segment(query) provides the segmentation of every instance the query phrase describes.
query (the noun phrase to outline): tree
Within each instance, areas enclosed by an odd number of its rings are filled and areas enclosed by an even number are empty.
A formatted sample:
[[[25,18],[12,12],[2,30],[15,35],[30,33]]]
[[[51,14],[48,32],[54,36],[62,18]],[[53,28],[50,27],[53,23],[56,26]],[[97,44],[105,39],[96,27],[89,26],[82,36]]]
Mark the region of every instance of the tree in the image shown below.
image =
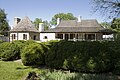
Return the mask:
[[[0,7],[0,34],[6,36],[8,36],[8,32],[10,29],[10,28],[7,21],[7,16],[6,18],[7,15],[4,10],[5,9],[1,9]]]
[[[120,18],[114,18],[112,22],[110,23],[112,23],[111,28],[118,32],[120,32]]]
[[[51,25],[56,25],[57,23],[57,18],[60,18],[62,20],[74,20],[78,18],[74,17],[75,16],[71,13],[65,13],[67,14],[63,13],[57,13],[59,14],[55,14],[53,18],[52,16]]]
[[[100,25],[106,28],[110,29],[111,27],[111,23],[107,22],[102,22]]]
[[[39,29],[39,23],[42,23],[42,19],[40,18],[35,18],[34,22],[36,29]]]
[[[120,0],[92,0],[93,7],[95,12],[97,11],[101,12],[99,13],[107,17],[108,18],[112,18],[120,16]]]
[[[50,25],[48,21],[47,20],[43,21],[42,20],[41,18],[35,18],[34,23],[37,30],[39,29],[39,23],[43,23],[45,31],[46,29],[47,31]]]
[[[49,29],[50,25],[50,23],[46,20],[47,21],[43,21],[44,29],[47,30]]]

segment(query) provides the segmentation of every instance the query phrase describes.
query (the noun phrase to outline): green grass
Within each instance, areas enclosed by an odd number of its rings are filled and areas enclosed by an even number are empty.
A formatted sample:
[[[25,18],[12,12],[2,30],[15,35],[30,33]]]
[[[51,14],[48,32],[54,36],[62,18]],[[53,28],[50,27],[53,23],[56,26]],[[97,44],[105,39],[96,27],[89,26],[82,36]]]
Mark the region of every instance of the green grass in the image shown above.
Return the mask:
[[[34,71],[38,73],[42,71],[41,70],[37,68],[28,67],[23,65],[23,64],[19,62],[7,61],[9,62],[0,61],[0,80],[24,80],[30,71]]]
[[[52,70],[52,71],[48,69],[40,69],[31,67],[25,66],[20,62],[16,62],[10,61],[6,62],[4,61],[0,61],[0,80],[25,80],[25,79],[29,72],[34,71],[37,73],[40,80],[119,80],[118,77],[119,76],[116,76],[112,74],[113,75],[107,74],[90,74],[74,73],[70,73],[69,71],[67,72],[56,70]]]

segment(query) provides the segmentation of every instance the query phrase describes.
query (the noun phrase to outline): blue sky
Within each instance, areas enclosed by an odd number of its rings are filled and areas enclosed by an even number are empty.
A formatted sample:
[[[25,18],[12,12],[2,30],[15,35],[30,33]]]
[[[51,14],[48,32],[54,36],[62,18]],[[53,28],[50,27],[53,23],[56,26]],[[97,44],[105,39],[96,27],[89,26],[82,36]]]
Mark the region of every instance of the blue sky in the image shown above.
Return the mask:
[[[13,18],[15,17],[19,17],[23,18],[24,16],[28,16],[32,21],[36,18],[43,18],[41,19],[50,21],[55,14],[60,13],[73,13],[73,15],[77,17],[77,16],[81,15],[83,19],[97,19],[99,23],[100,22],[103,22],[103,20],[101,16],[99,15],[101,14],[94,14],[91,12],[92,10],[90,3],[90,0],[0,0],[0,8],[5,9],[5,11],[8,15],[7,16],[10,25],[13,25]]]

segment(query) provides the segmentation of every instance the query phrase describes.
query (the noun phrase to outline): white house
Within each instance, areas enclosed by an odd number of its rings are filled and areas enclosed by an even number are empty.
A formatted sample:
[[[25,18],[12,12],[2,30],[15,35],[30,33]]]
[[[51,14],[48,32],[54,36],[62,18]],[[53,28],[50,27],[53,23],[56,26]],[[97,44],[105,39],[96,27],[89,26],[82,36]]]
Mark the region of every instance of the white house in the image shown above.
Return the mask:
[[[101,26],[100,25],[97,21],[98,20],[92,19],[82,20],[80,16],[78,19],[79,20],[60,20],[60,18],[57,19],[57,26],[54,28],[48,30],[44,30],[44,28],[43,23],[40,23],[39,26],[39,30],[36,29],[34,25],[28,17],[26,17],[21,20],[20,18],[14,18],[14,26],[12,30],[10,30],[10,41],[17,40],[33,40],[40,41],[44,42],[42,41],[58,40],[75,40],[79,41],[84,40],[101,40],[103,39],[103,35],[113,34],[112,33],[114,32]]]
[[[81,17],[78,17],[78,20],[60,20],[58,17],[57,22],[57,26],[54,28],[47,30],[44,31],[44,30],[40,32],[40,40],[42,41],[57,40],[69,40],[73,41],[75,40],[79,41],[86,40],[103,40],[104,36],[103,38],[103,35],[108,35],[114,33],[112,30],[107,29],[103,27],[98,23],[96,19],[90,19],[82,20]]]
[[[39,41],[40,39],[40,33],[34,26],[34,25],[28,17],[23,18],[22,20],[19,18],[14,18],[14,25],[13,29],[10,30],[10,41],[17,40],[35,40]]]

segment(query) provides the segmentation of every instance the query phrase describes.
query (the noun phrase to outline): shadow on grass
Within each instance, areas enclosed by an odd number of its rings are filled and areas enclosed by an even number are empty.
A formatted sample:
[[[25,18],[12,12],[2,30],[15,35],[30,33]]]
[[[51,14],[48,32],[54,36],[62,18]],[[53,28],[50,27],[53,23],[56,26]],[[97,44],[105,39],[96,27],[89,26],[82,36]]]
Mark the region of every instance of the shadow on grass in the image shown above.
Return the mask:
[[[17,67],[16,70],[18,70],[22,69],[20,70],[28,69],[32,68],[30,69],[36,69],[34,68],[42,70],[40,69],[47,69],[49,68],[44,65],[40,65],[42,66],[27,66],[21,67]]]

